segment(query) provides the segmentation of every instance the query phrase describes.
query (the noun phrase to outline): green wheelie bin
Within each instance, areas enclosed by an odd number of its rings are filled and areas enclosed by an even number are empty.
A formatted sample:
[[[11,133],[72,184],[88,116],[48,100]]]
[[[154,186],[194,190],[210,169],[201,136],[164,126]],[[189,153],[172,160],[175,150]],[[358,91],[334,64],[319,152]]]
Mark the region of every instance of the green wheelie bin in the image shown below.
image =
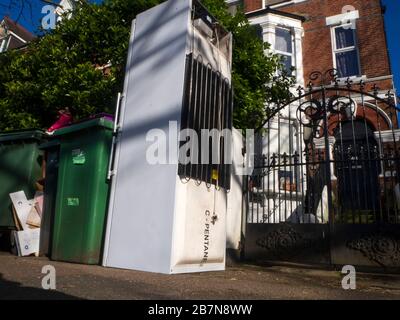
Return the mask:
[[[109,185],[107,179],[108,168],[113,132],[113,122],[105,118],[96,118],[55,131],[54,136],[60,143],[57,190],[54,221],[52,235],[51,260],[88,264],[100,264],[105,229],[106,212],[108,203]]]
[[[38,146],[45,140],[45,135],[43,131],[37,130],[20,130],[0,133],[0,181],[1,185],[0,190],[0,230],[11,229],[15,228],[12,210],[12,204],[8,194],[23,190],[28,199],[32,199],[35,193],[37,181],[41,179],[42,175],[42,167],[43,153]]]
[[[39,146],[40,150],[44,150],[44,156],[46,165],[44,185],[44,196],[42,217],[41,221],[40,244],[39,252],[41,256],[50,256],[52,243],[51,242],[54,222],[55,208],[57,192],[57,183],[59,159],[59,154],[60,142],[56,139],[51,139],[51,140]]]

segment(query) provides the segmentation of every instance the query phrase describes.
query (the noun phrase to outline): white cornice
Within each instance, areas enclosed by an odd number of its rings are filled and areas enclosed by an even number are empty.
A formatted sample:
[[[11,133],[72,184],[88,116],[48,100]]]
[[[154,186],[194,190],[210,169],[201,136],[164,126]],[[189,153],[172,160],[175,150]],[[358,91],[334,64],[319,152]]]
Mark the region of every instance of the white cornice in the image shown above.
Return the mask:
[[[337,15],[328,17],[326,19],[326,25],[330,26],[332,25],[336,25],[345,23],[349,21],[353,21],[359,18],[359,11],[357,10],[353,10],[355,11],[351,11]]]
[[[268,12],[268,13],[255,17],[249,18],[250,23],[253,24],[258,24],[261,26],[276,25],[294,28],[296,29],[303,30],[302,26],[302,22],[297,19],[291,18],[286,16],[280,15],[274,13]]]

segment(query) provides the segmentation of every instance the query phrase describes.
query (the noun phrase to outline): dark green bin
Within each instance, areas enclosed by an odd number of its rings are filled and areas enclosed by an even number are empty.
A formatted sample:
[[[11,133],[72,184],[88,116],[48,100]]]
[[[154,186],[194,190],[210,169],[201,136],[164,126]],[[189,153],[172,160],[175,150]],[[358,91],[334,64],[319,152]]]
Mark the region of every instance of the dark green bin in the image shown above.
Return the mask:
[[[37,130],[22,130],[6,132],[0,134],[0,223],[0,229],[10,229],[15,228],[12,211],[12,204],[8,194],[23,190],[28,199],[33,199],[35,192],[35,184],[42,176],[41,165],[42,167],[42,152],[38,147],[45,137],[43,131]]]
[[[54,135],[60,142],[60,147],[57,191],[51,253],[51,259],[55,260],[87,264],[100,264],[105,227],[109,188],[109,184],[107,180],[107,174],[112,136],[113,122],[101,117],[65,128],[56,131]]]
[[[44,150],[44,157],[46,161],[46,170],[44,184],[44,197],[40,236],[40,247],[39,252],[41,256],[50,256],[52,236],[54,221],[57,190],[59,159],[60,142],[56,139],[53,139],[39,146],[40,150]]]

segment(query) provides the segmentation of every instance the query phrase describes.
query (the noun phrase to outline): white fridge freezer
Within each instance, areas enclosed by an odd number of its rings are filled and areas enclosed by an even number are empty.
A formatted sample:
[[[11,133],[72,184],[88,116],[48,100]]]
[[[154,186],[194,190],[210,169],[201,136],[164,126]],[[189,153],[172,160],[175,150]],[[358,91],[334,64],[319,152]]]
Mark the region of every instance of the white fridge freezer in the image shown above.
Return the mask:
[[[121,107],[114,154],[111,191],[103,258],[103,266],[170,274],[178,273],[225,270],[227,196],[227,185],[220,185],[220,177],[229,175],[229,170],[211,168],[211,182],[196,175],[182,177],[182,169],[177,162],[179,142],[173,131],[188,127],[184,122],[192,116],[202,118],[199,114],[221,115],[216,126],[231,127],[232,99],[230,86],[231,76],[231,37],[197,1],[181,0],[169,0],[137,16],[132,28]],[[148,133],[155,129],[166,134],[169,164],[162,163],[151,164],[146,157],[150,145]],[[216,105],[210,102],[201,110],[203,101],[197,101],[194,111],[191,98],[197,99],[197,92],[205,97],[224,97],[217,101],[219,112],[215,111]],[[201,126],[214,126],[204,120]],[[204,76],[194,70],[204,70]],[[203,89],[199,87],[207,79]],[[214,83],[215,90],[210,87]]]

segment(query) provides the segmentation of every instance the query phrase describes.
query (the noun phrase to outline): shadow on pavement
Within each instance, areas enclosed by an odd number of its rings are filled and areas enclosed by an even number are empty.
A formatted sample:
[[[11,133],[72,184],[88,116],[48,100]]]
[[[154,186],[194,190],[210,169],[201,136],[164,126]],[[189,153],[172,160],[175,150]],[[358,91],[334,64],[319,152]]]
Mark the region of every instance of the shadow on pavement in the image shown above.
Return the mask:
[[[0,300],[76,300],[80,298],[69,295],[53,290],[46,290],[37,288],[20,286],[20,283],[6,280],[4,279],[2,274],[0,274]]]

